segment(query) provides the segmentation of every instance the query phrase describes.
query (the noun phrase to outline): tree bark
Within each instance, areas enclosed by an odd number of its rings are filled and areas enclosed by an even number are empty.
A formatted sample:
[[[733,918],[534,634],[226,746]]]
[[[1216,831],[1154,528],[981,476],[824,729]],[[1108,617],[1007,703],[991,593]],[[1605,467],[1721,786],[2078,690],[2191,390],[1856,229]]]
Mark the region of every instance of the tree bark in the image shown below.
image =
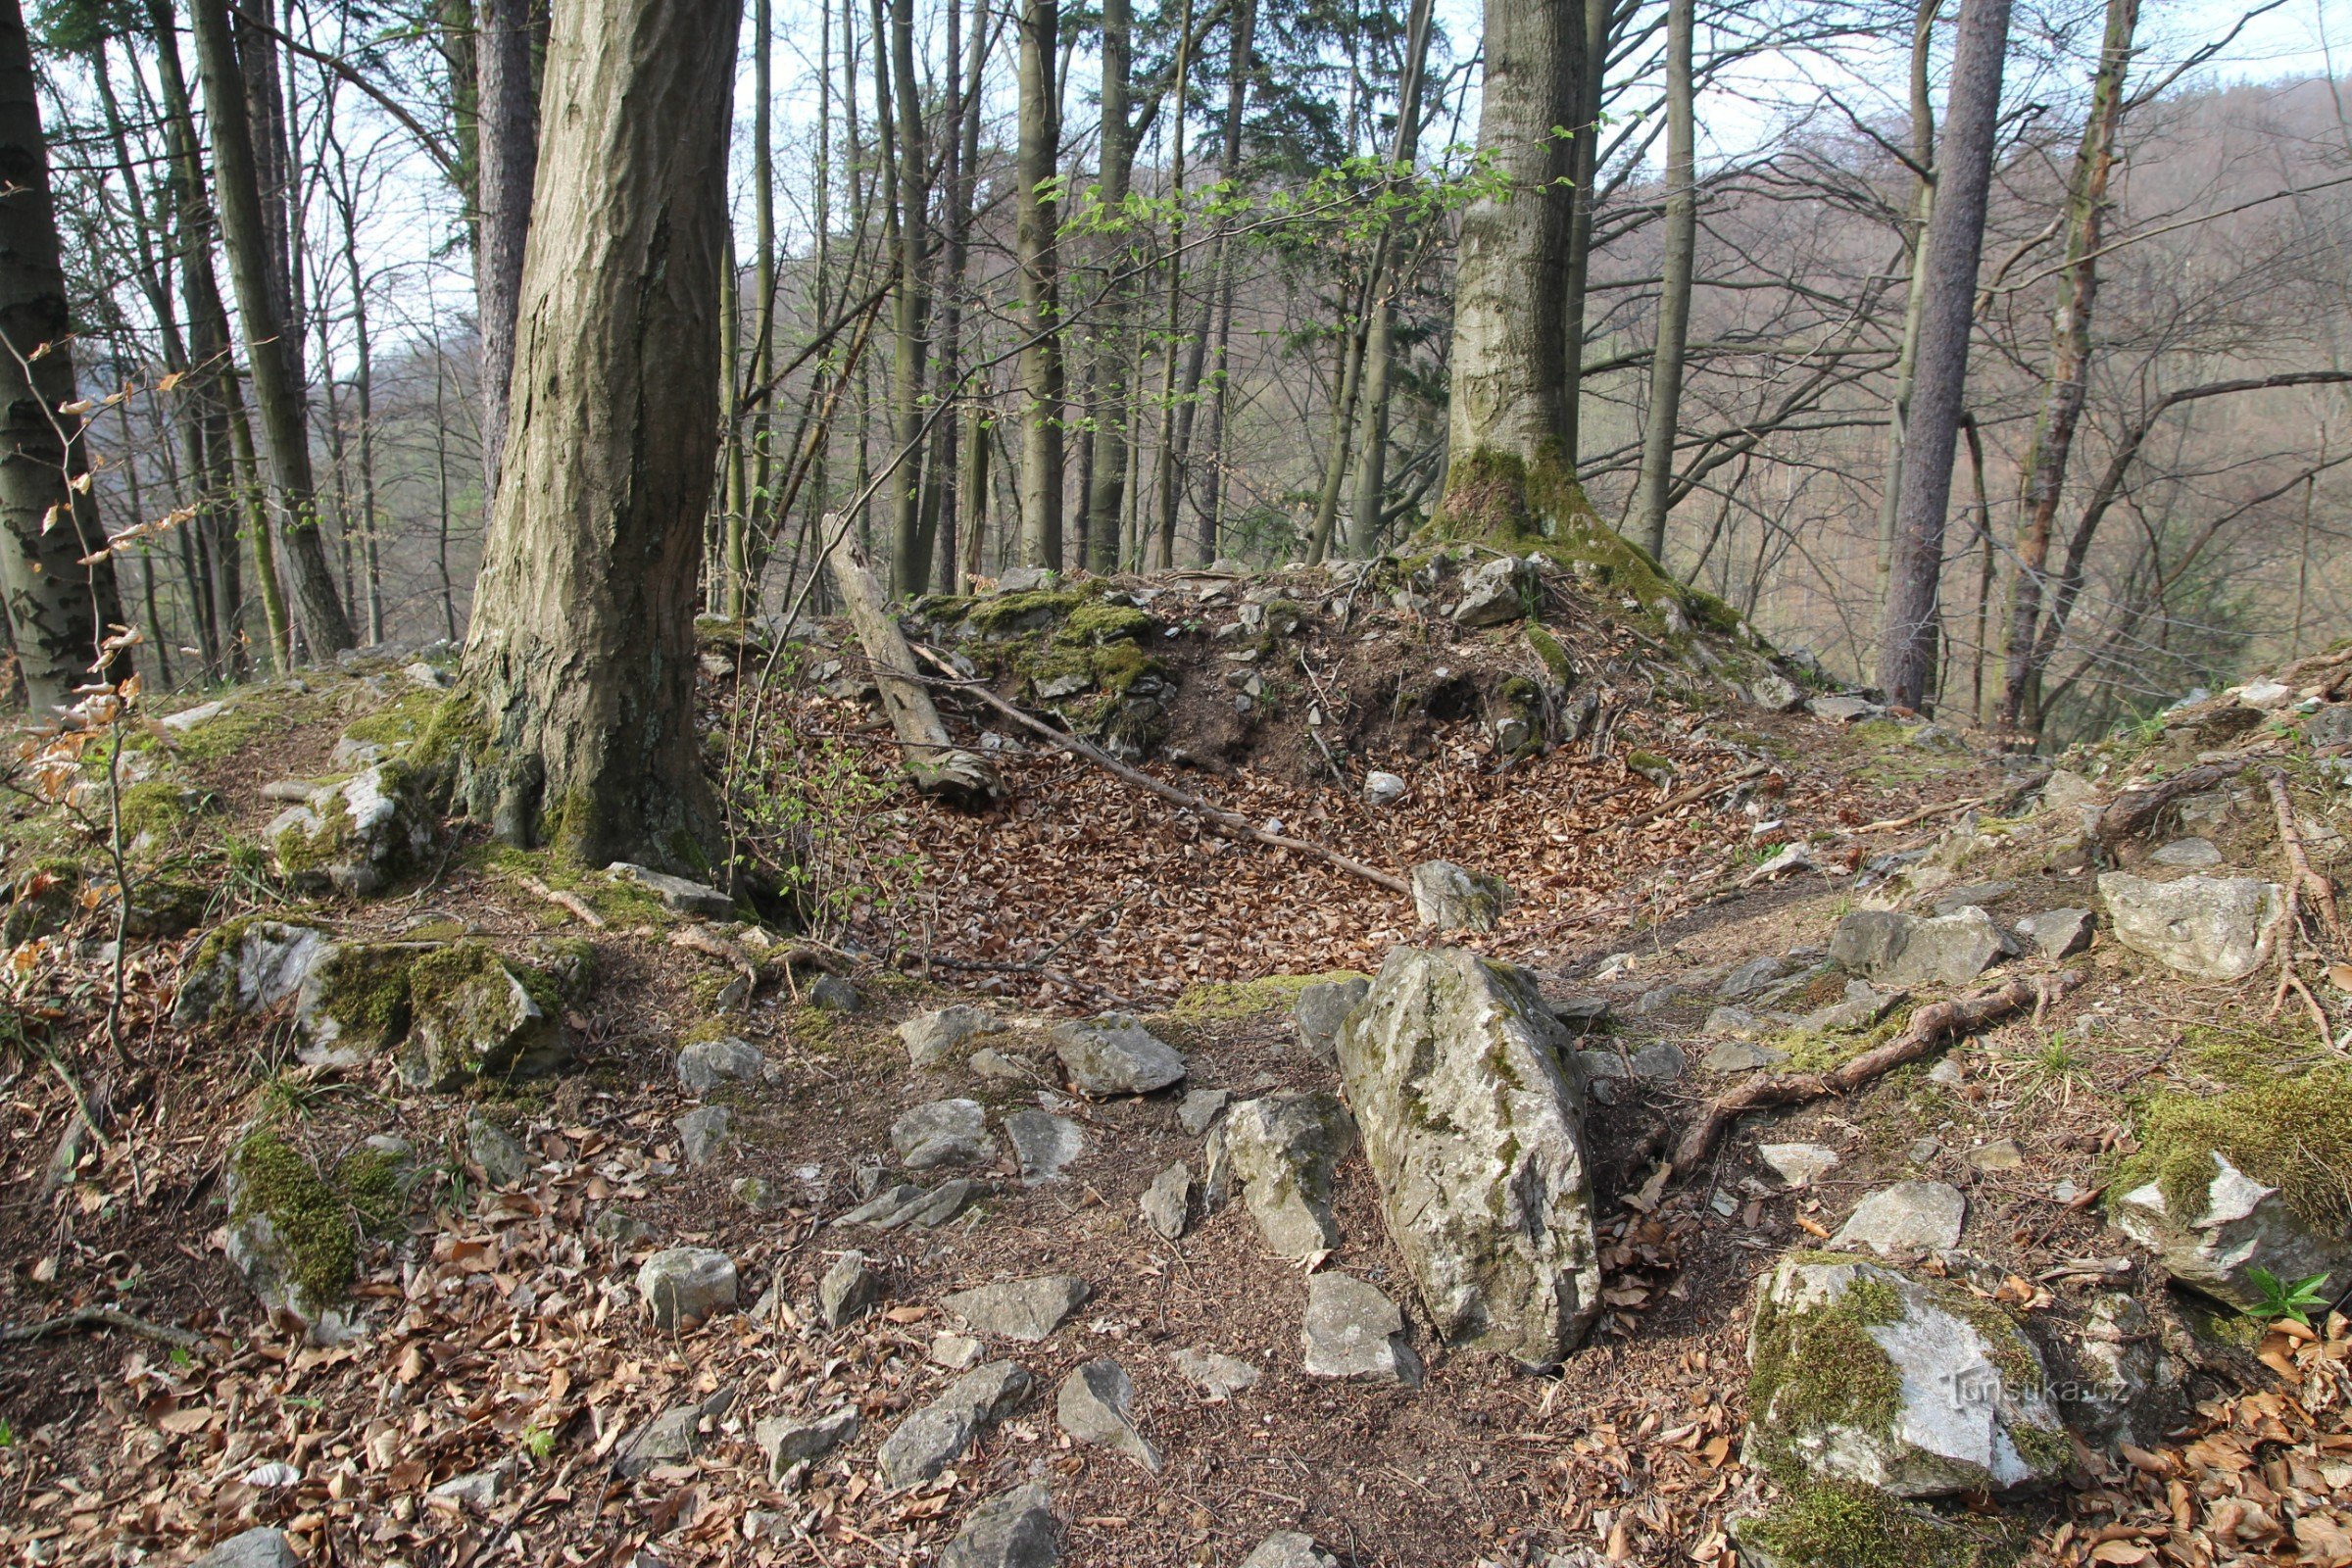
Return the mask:
[[[1582,357],[1585,342],[1595,190],[1599,167],[1600,113],[1615,10],[1611,0],[1582,0],[1581,8],[1566,19],[1577,25],[1566,46],[1572,139],[1568,155],[1572,180],[1567,255],[1563,267],[1564,287],[1562,336],[1566,356],[1560,423],[1562,455],[1573,468],[1580,452]]]
[[[1061,398],[1063,376],[1059,336],[1057,209],[1052,186],[1057,171],[1059,135],[1055,74],[1059,0],[1020,0],[1018,30],[1018,148],[1015,250],[1025,340],[1018,359],[1022,401],[1019,498],[1022,547],[1030,564],[1058,570],[1062,563],[1062,498],[1064,456]]]
[[[289,349],[290,325],[276,311],[269,229],[264,213],[242,68],[235,53],[224,0],[193,0],[192,11],[213,136],[220,221],[281,509],[298,618],[313,657],[329,657],[353,646],[353,637],[320,539],[304,398]]]
[[[1132,346],[1130,328],[1137,293],[1131,278],[1111,277],[1094,332],[1098,414],[1092,440],[1091,474],[1086,503],[1089,568],[1104,575],[1117,569],[1126,473]],[[1136,142],[1131,94],[1132,51],[1132,0],[1103,0],[1102,13],[1099,204],[1114,222],[1130,194]],[[1122,226],[1101,239],[1103,267],[1113,274],[1134,270],[1138,250]]]
[[[1961,0],[1957,46],[1937,172],[1935,209],[1925,236],[1924,296],[1917,369],[1896,515],[1896,536],[1878,676],[1890,704],[1916,709],[1922,704],[1937,640],[1941,560],[1957,434],[1962,411],[2011,0]]]
[[[2069,177],[2066,199],[2065,253],[2051,323],[2050,368],[2023,481],[2024,504],[2012,581],[2007,640],[2010,651],[1997,721],[2006,730],[2039,731],[2037,667],[2032,657],[2042,607],[2043,578],[2072,446],[2086,395],[2092,311],[2098,284],[2097,262],[2139,0],[2109,0],[2099,68],[2094,78],[2091,106]]]
[[[1396,282],[1386,275],[1394,239],[1385,227],[1377,242],[1375,266],[1380,277],[1364,349],[1360,427],[1356,441],[1355,491],[1348,553],[1358,559],[1368,559],[1378,547],[1387,483],[1386,463],[1390,418],[1390,376],[1396,315]],[[1405,53],[1399,76],[1397,118],[1390,160],[1399,177],[1413,177],[1421,114],[1422,86],[1433,7],[1432,0],[1415,0],[1408,17]]]
[[[1694,0],[1669,0],[1666,71],[1667,143],[1663,268],[1656,333],[1650,368],[1644,438],[1636,488],[1635,535],[1653,558],[1663,562],[1689,326],[1696,233],[1693,61]]]
[[[1924,233],[1933,210],[1935,191],[1935,122],[1930,76],[1933,32],[1943,0],[1923,0],[1915,24],[1910,69],[1912,124],[1912,162],[1918,179],[1912,214],[1904,236],[1909,271],[1904,321],[1895,369],[1895,383],[1887,410],[1886,453],[1879,517],[1875,579],[1879,597],[1884,600],[1892,563],[1896,505],[1899,494],[1921,319],[1926,296]]]
[[[896,332],[893,382],[894,445],[907,451],[891,482],[894,494],[894,547],[890,572],[893,594],[905,596],[922,593],[930,580],[930,541],[921,526],[922,465],[912,448],[922,439],[929,309],[930,225],[928,220],[929,154],[913,50],[914,0],[890,0],[889,49],[896,103],[896,188],[898,290],[894,321]]]
[[[1439,521],[1444,531],[1515,543],[1537,535],[1570,512],[1589,512],[1562,442],[1568,344],[1564,335],[1565,264],[1569,240],[1568,139],[1553,132],[1570,119],[1573,29],[1565,5],[1488,0],[1485,10],[1485,74],[1477,145],[1502,188],[1479,195],[1462,215],[1456,270],[1449,417],[1449,474]]]
[[[501,824],[588,865],[624,858],[705,871],[714,824],[693,694],[699,552],[716,452],[719,400],[714,277],[726,249],[726,136],[740,0],[564,0],[556,10],[544,89],[547,122],[563,132],[550,142],[525,251],[506,472],[486,545],[465,662],[466,688],[480,703],[496,755]]]
[[[72,705],[74,689],[92,679],[119,680],[132,670],[126,653],[104,654],[103,644],[122,617],[113,562],[93,499],[79,416],[62,411],[77,397],[70,339],[71,323],[30,41],[17,0],[0,0],[0,343],[7,351],[0,359],[0,516],[9,537],[0,559],[9,623],[33,713],[45,714]]]
[[[508,423],[516,316],[533,196],[538,147],[538,102],[530,66],[534,36],[530,0],[479,0],[474,50],[476,71],[475,148],[478,211],[475,264],[480,361],[479,391],[486,500],[496,497]]]

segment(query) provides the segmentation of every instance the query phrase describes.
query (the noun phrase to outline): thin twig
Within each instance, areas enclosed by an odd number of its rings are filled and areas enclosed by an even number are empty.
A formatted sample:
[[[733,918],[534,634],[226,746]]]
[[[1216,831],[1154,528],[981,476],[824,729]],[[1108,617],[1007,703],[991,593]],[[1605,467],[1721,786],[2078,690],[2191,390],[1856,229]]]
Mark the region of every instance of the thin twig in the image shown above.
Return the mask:
[[[0,1343],[25,1343],[72,1331],[114,1328],[198,1354],[210,1355],[214,1348],[211,1340],[193,1331],[156,1323],[115,1307],[93,1306],[74,1309],[38,1322],[0,1328]]]

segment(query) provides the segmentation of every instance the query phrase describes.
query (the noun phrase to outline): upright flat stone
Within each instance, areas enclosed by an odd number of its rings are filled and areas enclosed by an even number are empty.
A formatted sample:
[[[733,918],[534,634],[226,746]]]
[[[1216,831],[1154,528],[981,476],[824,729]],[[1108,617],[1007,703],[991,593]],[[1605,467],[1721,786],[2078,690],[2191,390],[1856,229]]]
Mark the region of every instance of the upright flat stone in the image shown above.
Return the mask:
[[[1189,1226],[1189,1208],[1193,1183],[1189,1167],[1180,1160],[1161,1171],[1140,1199],[1141,1216],[1161,1236],[1171,1242],[1181,1239]]]
[[[1092,1019],[1057,1023],[1050,1033],[1056,1052],[1079,1093],[1097,1099],[1151,1093],[1183,1080],[1188,1070],[1183,1055],[1149,1032],[1131,1015],[1107,1012]]]
[[[1013,1409],[1027,1396],[1033,1385],[1027,1370],[1008,1360],[988,1363],[962,1375],[934,1400],[907,1416],[881,1446],[876,1457],[887,1487],[897,1492],[934,1479],[964,1452],[979,1430]]]
[[[786,1472],[799,1463],[811,1462],[856,1440],[862,1422],[855,1404],[846,1404],[822,1416],[784,1416],[761,1419],[755,1428],[755,1442],[766,1458],[771,1482],[780,1481]]]
[[[1912,1251],[1938,1251],[1957,1248],[1965,1219],[1966,1200],[1957,1188],[1938,1182],[1906,1180],[1865,1197],[1830,1243],[1833,1248],[1854,1250],[1867,1247],[1884,1256]]]
[[[997,1148],[987,1129],[985,1110],[975,1100],[952,1098],[915,1106],[900,1116],[891,1129],[892,1144],[907,1171],[922,1171],[949,1164],[979,1165],[994,1163]]]
[[[1293,1013],[1300,1041],[1314,1056],[1328,1063],[1335,1060],[1339,1031],[1348,1013],[1369,994],[1369,978],[1352,976],[1341,981],[1315,983],[1302,989],[1294,1004]]]
[[[1417,1387],[1422,1379],[1422,1363],[1401,1338],[1405,1323],[1399,1310],[1386,1295],[1365,1281],[1343,1273],[1322,1271],[1308,1280],[1308,1302],[1302,1326],[1305,1372],[1315,1377],[1361,1380]]]
[[[2060,907],[2029,914],[2016,923],[2016,933],[2044,956],[2054,958],[2070,956],[2089,947],[2093,933],[2093,916],[2089,908]]]
[[[1434,860],[1414,865],[1409,880],[1416,912],[1422,924],[1443,933],[1465,930],[1490,933],[1497,928],[1511,896],[1508,886],[1494,876],[1468,870],[1449,861]]]
[[[1387,1222],[1441,1337],[1540,1365],[1556,1363],[1579,1343],[1600,1309],[1600,1279],[1579,1087],[1562,1063],[1575,1045],[1526,972],[1456,948],[1399,948],[1391,953],[1365,1002],[1342,1031],[1340,1064]]]
[[[1044,1340],[1088,1298],[1092,1291],[1085,1281],[1071,1275],[1049,1275],[1014,1281],[1001,1282],[947,1296],[939,1304],[963,1319],[976,1335],[1033,1343]]]
[[[1079,1125],[1070,1120],[1034,1107],[1007,1114],[1000,1123],[1012,1147],[1023,1186],[1035,1186],[1058,1180],[1061,1170],[1084,1151],[1084,1139]]]
[[[1337,1163],[1353,1144],[1354,1128],[1348,1111],[1334,1095],[1316,1093],[1276,1095],[1232,1105],[1222,1126],[1223,1146],[1247,1206],[1274,1252],[1295,1259],[1340,1245],[1340,1230],[1331,1208],[1332,1182]]]
[[[733,1260],[715,1250],[689,1247],[666,1250],[648,1258],[638,1272],[636,1284],[658,1329],[670,1330],[701,1322],[716,1312],[735,1308],[739,1277]]]
[[[1135,1389],[1127,1373],[1112,1359],[1096,1359],[1071,1370],[1057,1391],[1056,1417],[1059,1428],[1076,1444],[1105,1446],[1130,1458],[1152,1474],[1161,1470],[1161,1457],[1137,1427],[1131,1411]]]
[[[967,1040],[1002,1029],[1001,1021],[987,1009],[959,1004],[923,1013],[899,1025],[897,1032],[907,1050],[910,1065],[920,1070],[945,1065]]]
[[[838,1328],[861,1316],[878,1302],[882,1294],[882,1281],[861,1251],[849,1250],[838,1259],[820,1280],[818,1294],[819,1316],[828,1328]]]
[[[767,1060],[758,1047],[740,1038],[726,1037],[688,1044],[678,1052],[675,1066],[680,1085],[690,1093],[707,1094],[725,1083],[755,1084],[762,1080]]]

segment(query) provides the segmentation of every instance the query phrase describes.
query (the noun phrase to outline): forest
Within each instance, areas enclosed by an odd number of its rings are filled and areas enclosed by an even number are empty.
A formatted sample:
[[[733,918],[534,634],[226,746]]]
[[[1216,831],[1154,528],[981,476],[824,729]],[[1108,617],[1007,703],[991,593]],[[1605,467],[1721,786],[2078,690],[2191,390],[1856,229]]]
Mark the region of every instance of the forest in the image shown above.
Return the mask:
[[[964,1568],[2352,1568],[2352,523],[2351,117],[2324,0],[0,0],[0,584],[10,641],[0,780],[0,1557],[35,1565]]]

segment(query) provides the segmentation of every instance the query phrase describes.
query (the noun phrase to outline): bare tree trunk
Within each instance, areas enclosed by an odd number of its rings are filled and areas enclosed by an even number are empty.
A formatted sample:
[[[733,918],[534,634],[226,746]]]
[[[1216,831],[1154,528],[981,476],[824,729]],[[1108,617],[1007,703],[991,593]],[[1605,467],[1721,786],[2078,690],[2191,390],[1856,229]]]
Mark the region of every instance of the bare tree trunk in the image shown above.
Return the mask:
[[[1955,447],[1962,410],[2011,0],[1962,0],[1934,213],[1925,237],[1924,301],[1917,372],[1896,518],[1896,537],[1878,674],[1888,703],[1916,709],[1924,699],[1939,627],[1940,571]]]
[[[1569,221],[1567,142],[1552,132],[1570,118],[1572,36],[1564,6],[1486,0],[1484,44],[1486,64],[1477,148],[1504,188],[1480,195],[1462,214],[1456,270],[1447,481],[1438,522],[1446,533],[1517,544],[1591,509],[1577,484],[1562,439],[1567,354],[1563,311]]]
[[[899,235],[894,371],[894,447],[905,452],[894,479],[894,546],[890,576],[893,594],[904,596],[922,593],[930,578],[930,542],[921,525],[922,466],[914,449],[921,440],[928,328],[930,249],[928,145],[913,52],[914,0],[890,0],[889,57],[895,81],[897,188],[894,194]]]
[[[0,0],[0,252],[9,262],[0,276],[0,521],[5,523],[9,545],[0,551],[0,583],[31,710],[39,715],[71,705],[74,688],[93,677],[116,680],[131,672],[127,654],[103,655],[103,645],[122,616],[113,561],[88,484],[80,416],[61,412],[78,397],[71,354],[70,315],[30,43],[17,0]]]
[[[564,127],[543,169],[523,269],[507,474],[484,550],[465,662],[466,688],[480,702],[498,763],[496,819],[512,834],[551,843],[561,855],[594,865],[624,857],[704,870],[714,827],[694,700],[697,560],[714,464],[719,401],[714,274],[724,257],[726,143],[740,0],[563,0],[556,13],[545,80],[547,119]]]
[[[750,385],[762,386],[773,376],[777,276],[772,61],[774,47],[771,0],[757,0],[754,10],[756,96],[753,164],[757,299],[755,306]],[[761,542],[772,534],[772,395],[760,398],[748,431],[735,434],[750,445],[750,480],[740,514],[732,514],[726,612],[733,619],[745,619],[756,608],[756,583],[763,551]],[[736,397],[746,382],[737,381]]]
[[[1572,191],[1564,283],[1562,335],[1565,354],[1561,421],[1561,448],[1571,469],[1578,462],[1581,425],[1582,356],[1586,334],[1595,185],[1599,168],[1600,111],[1615,12],[1612,0],[1582,0],[1581,7],[1562,19],[1577,25],[1564,47],[1569,83],[1571,144],[1568,154]]]
[[[1656,332],[1650,368],[1644,439],[1635,494],[1634,533],[1647,553],[1663,564],[1688,336],[1696,235],[1696,213],[1693,80],[1694,0],[1669,0],[1666,68],[1667,143],[1663,268]]]
[[[275,309],[270,233],[261,197],[242,69],[235,55],[224,0],[194,0],[192,10],[213,135],[222,235],[238,296],[240,317],[279,496],[301,627],[314,657],[329,657],[353,646],[353,636],[321,543],[302,389],[289,349],[292,329]]]
[[[534,189],[538,137],[538,105],[531,59],[534,36],[531,0],[479,0],[475,43],[478,220],[475,256],[477,313],[480,340],[479,404],[486,503],[497,494],[508,422],[517,308]]]
[[[1166,343],[1162,368],[1155,466],[1157,563],[1165,568],[1175,565],[1176,514],[1179,489],[1178,376],[1181,349],[1181,291],[1184,272],[1183,244],[1185,176],[1184,134],[1191,58],[1193,0],[1184,0],[1180,20],[1169,136],[1170,228],[1166,265],[1168,269],[1165,317]]]
[[[1098,407],[1086,506],[1090,568],[1102,574],[1117,569],[1120,524],[1126,478],[1131,366],[1129,329],[1137,295],[1131,280],[1112,277],[1095,327]],[[1101,13],[1102,25],[1099,202],[1105,213],[1115,213],[1124,205],[1131,189],[1136,141],[1131,93],[1132,48],[1132,0],[1104,0]],[[1104,236],[1101,242],[1104,268],[1113,274],[1134,269],[1138,249],[1124,231]]]
[[[981,99],[990,39],[990,21],[984,0],[970,0],[967,72],[954,98],[952,135],[944,176],[948,203],[946,251],[941,285],[943,296],[940,383],[944,393],[960,385],[964,296],[968,284],[969,238],[978,169]],[[959,460],[969,421],[951,416],[940,420],[945,437],[937,458],[942,475],[958,474],[945,501],[936,548],[939,591],[953,593],[958,588],[959,527],[973,525],[986,501],[960,477]],[[956,59],[956,5],[951,1],[948,56],[952,65]]]
[[[1395,242],[1385,228],[1378,240],[1376,268],[1380,274],[1364,353],[1361,428],[1358,433],[1354,503],[1348,543],[1350,556],[1367,560],[1378,547],[1386,489],[1386,464],[1390,417],[1390,374],[1396,313],[1396,280],[1388,275],[1387,261]],[[1400,177],[1411,177],[1417,154],[1422,89],[1432,13],[1432,0],[1415,0],[1408,18],[1405,54],[1399,77],[1397,118],[1391,159]]]
[[[1057,211],[1052,184],[1057,172],[1059,135],[1055,66],[1059,0],[1021,0],[1018,32],[1018,110],[1019,131],[1015,247],[1025,341],[1020,353],[1022,457],[1019,489],[1022,547],[1031,564],[1058,569],[1061,564],[1063,466],[1062,384],[1056,238]]]
[[[1926,297],[1924,237],[1935,200],[1935,123],[1930,78],[1933,32],[1943,0],[1923,0],[1916,19],[1910,68],[1912,125],[1912,161],[1918,177],[1913,216],[1905,238],[1910,270],[1903,325],[1895,370],[1895,383],[1887,411],[1886,456],[1878,524],[1876,587],[1883,602],[1892,563],[1896,502],[1899,494],[1920,329]]]
[[[2024,505],[2011,588],[2007,641],[2011,651],[1998,714],[2002,728],[2039,733],[2038,685],[2033,653],[2042,605],[2043,578],[2073,441],[2086,395],[2091,317],[2099,280],[2096,268],[2139,0],[2109,0],[2099,69],[2094,78],[2091,105],[2067,185],[2064,258],[2051,323],[2052,359],[2023,481]]]

